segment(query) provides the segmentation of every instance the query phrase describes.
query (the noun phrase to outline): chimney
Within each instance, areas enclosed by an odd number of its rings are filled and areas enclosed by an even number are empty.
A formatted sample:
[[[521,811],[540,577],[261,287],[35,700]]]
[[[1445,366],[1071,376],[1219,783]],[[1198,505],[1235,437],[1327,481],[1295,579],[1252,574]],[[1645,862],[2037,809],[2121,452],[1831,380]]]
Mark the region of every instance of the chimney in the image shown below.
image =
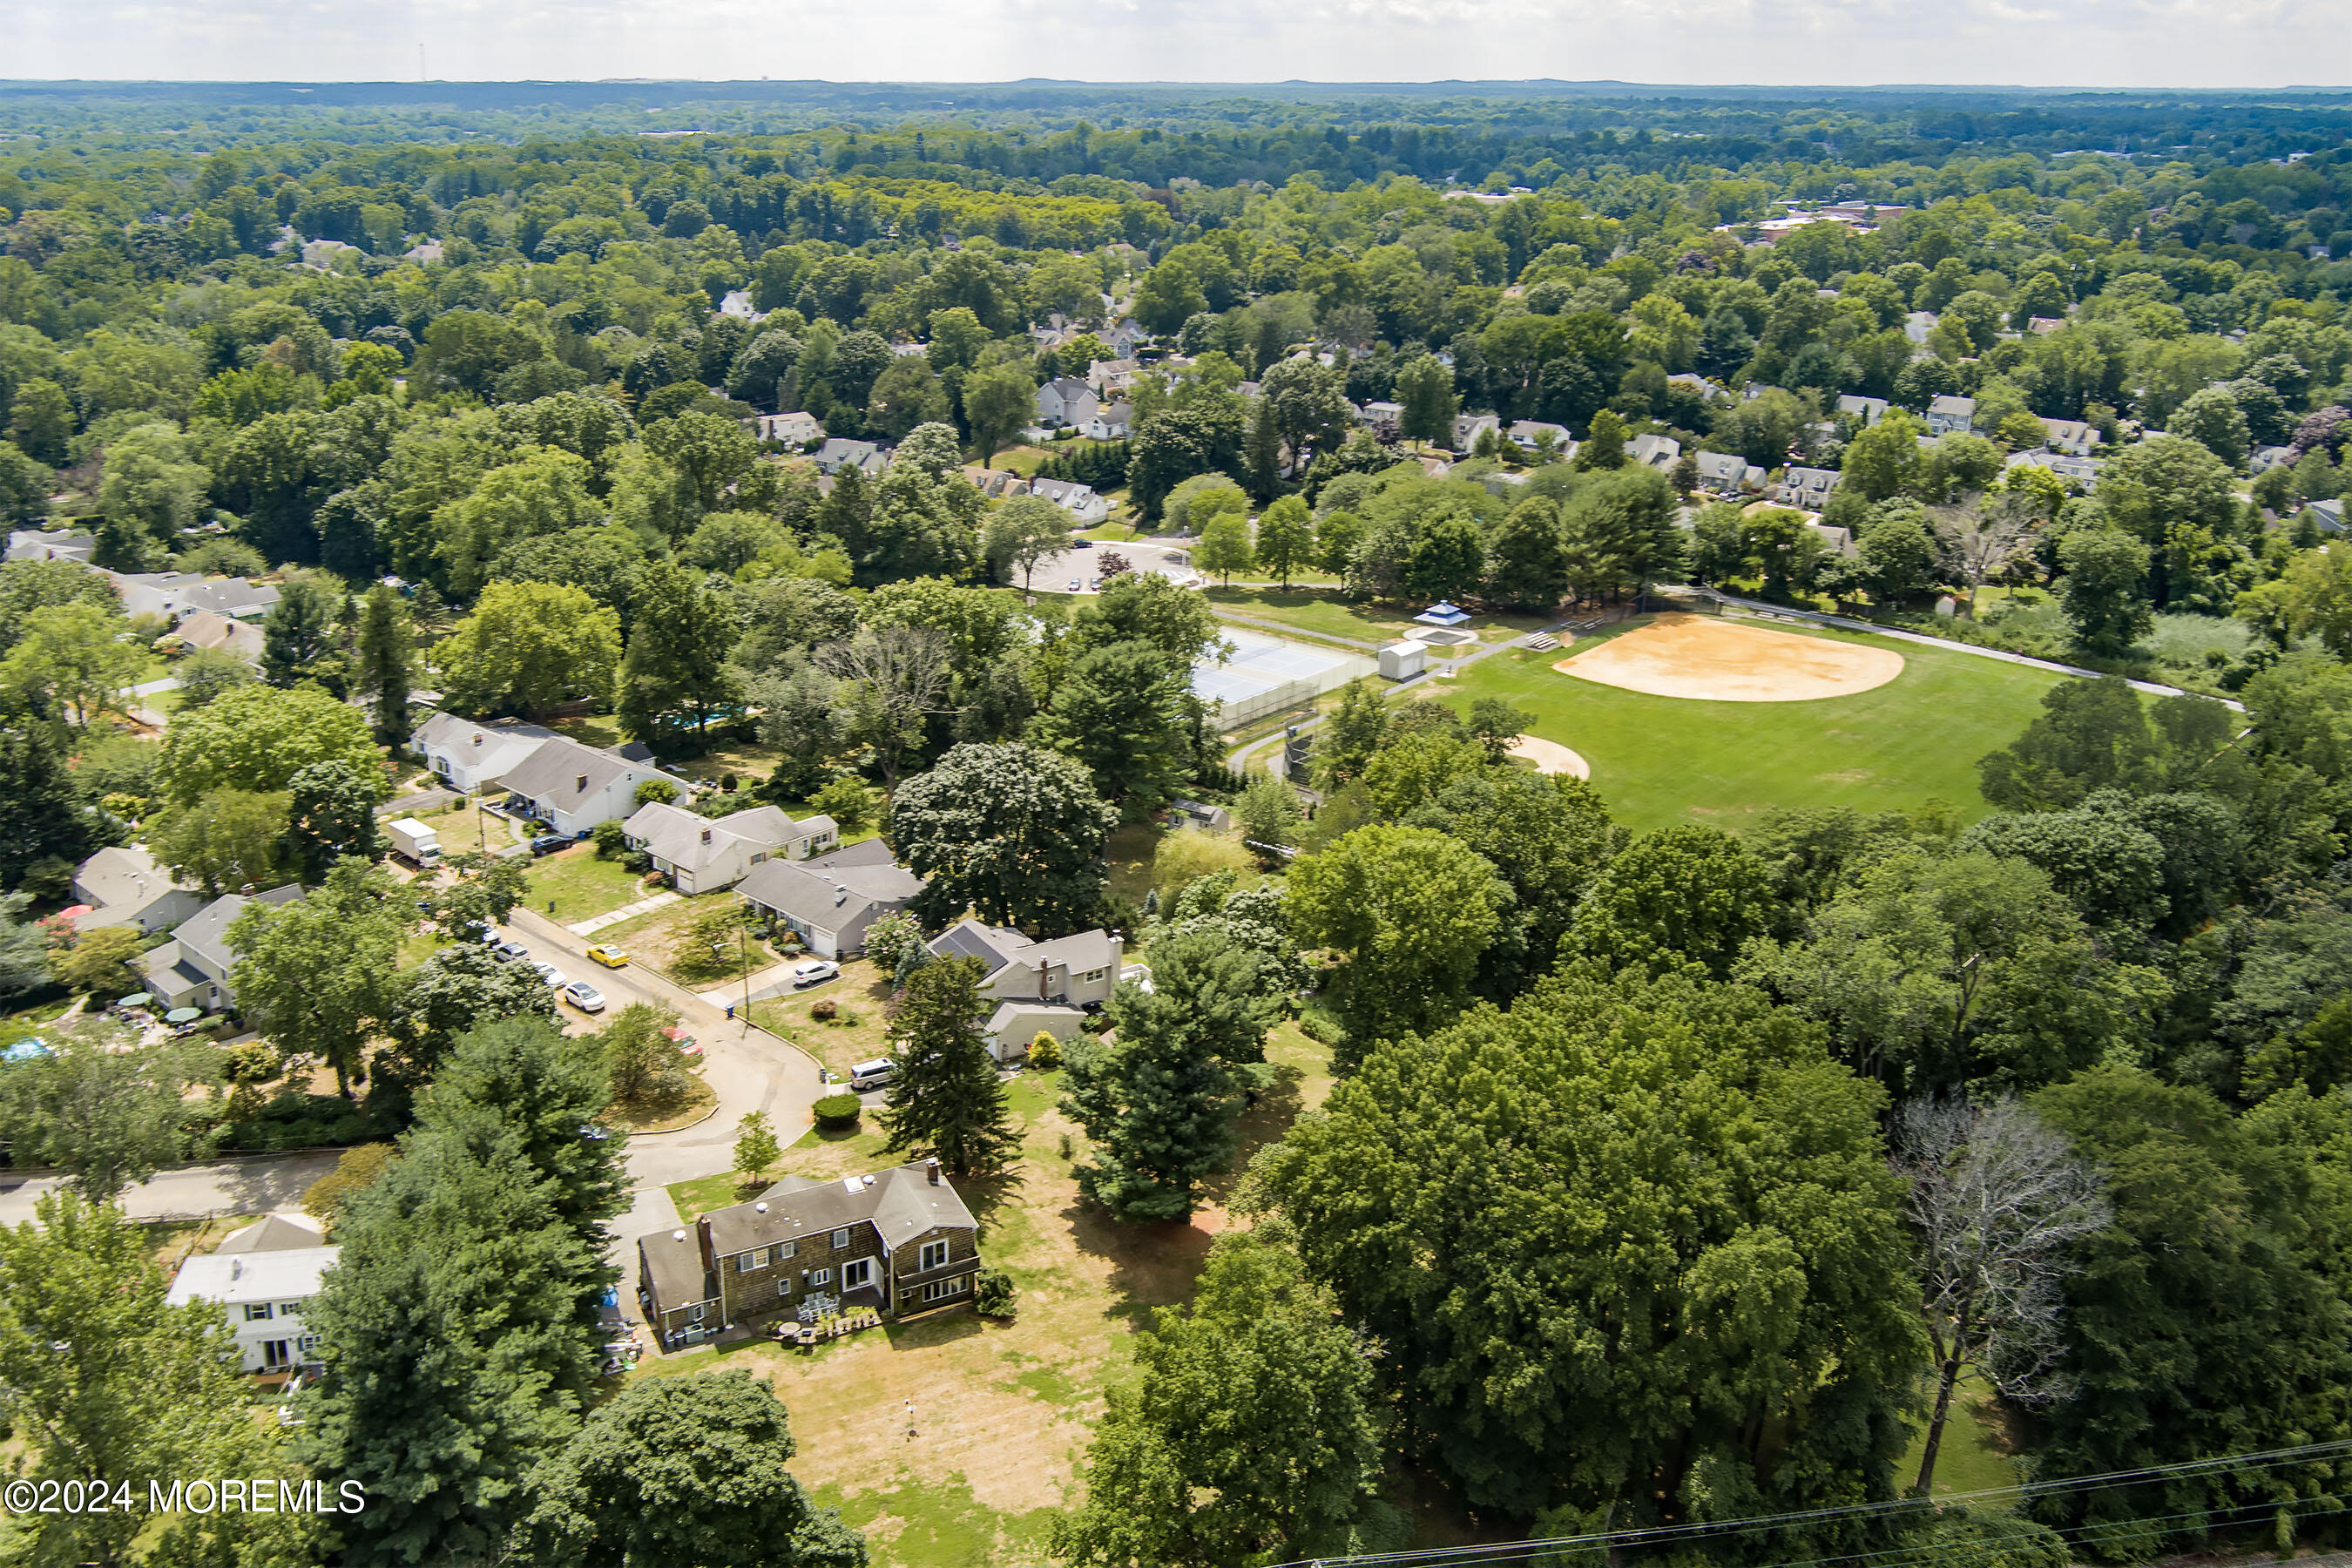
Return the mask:
[[[926,1161],[926,1173],[929,1184],[933,1186],[939,1185],[940,1178],[940,1160],[933,1156]]]
[[[576,775],[575,786],[576,792],[584,793],[588,785],[588,775],[584,773]]]
[[[708,826],[700,830],[700,843],[707,845],[712,841],[712,831]]]
[[[240,1279],[242,1270],[242,1258],[232,1258],[232,1281]]]

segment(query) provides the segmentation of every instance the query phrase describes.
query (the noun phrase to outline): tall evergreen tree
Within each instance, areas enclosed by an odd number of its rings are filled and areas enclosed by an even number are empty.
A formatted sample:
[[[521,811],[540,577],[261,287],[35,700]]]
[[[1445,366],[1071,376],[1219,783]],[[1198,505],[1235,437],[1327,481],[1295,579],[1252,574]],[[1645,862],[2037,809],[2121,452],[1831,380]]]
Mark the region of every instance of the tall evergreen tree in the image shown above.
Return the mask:
[[[1092,1144],[1090,1159],[1076,1171],[1080,1190],[1126,1221],[1186,1219],[1193,1210],[1200,1182],[1226,1165],[1238,1144],[1236,1123],[1247,1090],[1263,1086],[1263,1040],[1276,1011],[1262,957],[1220,929],[1199,929],[1169,935],[1152,947],[1153,988],[1120,984],[1107,1009],[1116,1028],[1113,1043],[1090,1038],[1072,1044],[1066,1058],[1065,1110],[1085,1129]]]
[[[271,606],[264,621],[265,643],[260,663],[265,678],[272,686],[287,687],[312,673],[314,665],[333,650],[337,595],[310,574],[289,574],[277,604]]]
[[[932,1155],[958,1175],[996,1169],[1019,1145],[993,1058],[975,1023],[989,1011],[979,989],[984,975],[978,960],[958,956],[915,968],[891,1009],[892,1032],[898,1040],[898,1068],[881,1118],[890,1151]]]
[[[1279,493],[1281,482],[1282,449],[1280,432],[1270,400],[1262,397],[1252,404],[1248,416],[1242,459],[1252,500],[1261,505],[1268,503]]]
[[[415,660],[409,627],[394,590],[380,583],[364,597],[357,639],[358,692],[373,700],[376,736],[390,744],[404,742],[409,732],[408,711]]]

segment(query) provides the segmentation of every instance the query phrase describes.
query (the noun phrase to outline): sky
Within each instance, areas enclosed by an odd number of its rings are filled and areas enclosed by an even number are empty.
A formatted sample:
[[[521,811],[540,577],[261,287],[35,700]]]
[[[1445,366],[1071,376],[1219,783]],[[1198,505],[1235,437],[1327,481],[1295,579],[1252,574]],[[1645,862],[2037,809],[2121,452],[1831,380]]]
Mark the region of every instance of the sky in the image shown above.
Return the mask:
[[[1994,83],[2041,86],[2233,88],[2352,84],[2352,34],[2336,0],[0,0],[0,78],[216,80],[745,79],[976,82],[1047,77],[1096,81],[1398,81],[1554,79],[1705,84],[1832,85]]]

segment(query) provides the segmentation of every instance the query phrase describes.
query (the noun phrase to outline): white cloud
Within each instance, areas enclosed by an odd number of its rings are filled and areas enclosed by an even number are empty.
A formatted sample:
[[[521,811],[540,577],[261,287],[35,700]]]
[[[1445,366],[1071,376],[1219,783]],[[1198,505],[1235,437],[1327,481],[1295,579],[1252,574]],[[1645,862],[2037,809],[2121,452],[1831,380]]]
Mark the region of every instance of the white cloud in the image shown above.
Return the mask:
[[[9,75],[108,79],[328,80],[415,79],[421,43],[430,76],[448,79],[641,78],[979,81],[1044,76],[1099,81],[1343,81],[1563,79],[1714,84],[2000,83],[2129,87],[2262,87],[2352,77],[2352,55],[2333,5],[2305,0],[1961,0],[1931,8],[1881,0],[1107,0],[1071,7],[1033,0],[673,0],[658,6],[599,0],[389,0],[362,5],[349,0],[8,0]]]

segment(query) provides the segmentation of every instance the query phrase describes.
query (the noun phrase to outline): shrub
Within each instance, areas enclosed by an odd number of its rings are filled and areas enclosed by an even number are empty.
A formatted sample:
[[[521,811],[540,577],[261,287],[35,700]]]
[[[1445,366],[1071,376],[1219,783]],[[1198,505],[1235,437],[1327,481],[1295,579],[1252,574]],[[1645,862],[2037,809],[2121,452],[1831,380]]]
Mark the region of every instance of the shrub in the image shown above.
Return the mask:
[[[734,793],[740,788],[740,779],[737,773],[730,771],[723,774],[719,782],[719,786],[722,793],[730,794]]]
[[[1051,1033],[1040,1030],[1033,1041],[1028,1051],[1028,1064],[1037,1070],[1052,1070],[1060,1067],[1062,1059],[1060,1041]]]
[[[865,941],[865,953],[878,969],[896,974],[902,958],[910,951],[922,948],[923,936],[919,920],[908,910],[894,910],[880,916],[868,927]]]
[[[1003,1318],[1013,1317],[1016,1310],[1015,1288],[1010,1275],[1002,1269],[982,1268],[975,1279],[974,1309],[982,1315]]]
[[[633,798],[638,805],[653,803],[672,804],[678,796],[678,789],[665,779],[646,779],[637,785]]]
[[[831,999],[822,999],[812,1005],[811,1016],[814,1020],[829,1021],[835,1017],[838,1010],[836,1002]]]
[[[813,1110],[817,1125],[823,1130],[838,1131],[855,1128],[858,1123],[862,1111],[862,1103],[856,1094],[844,1092],[828,1095],[815,1101]]]
[[[1319,1044],[1335,1045],[1339,1042],[1339,1032],[1328,1019],[1320,1014],[1307,1014],[1300,1020],[1300,1031],[1308,1038]]]
[[[315,1182],[305,1192],[301,1205],[305,1213],[323,1223],[331,1233],[341,1207],[352,1197],[371,1185],[397,1156],[394,1144],[373,1142],[343,1151],[333,1170]]]
[[[590,834],[598,858],[608,860],[619,858],[626,852],[626,839],[622,821],[611,820],[596,825]]]
[[[864,830],[872,818],[873,802],[870,791],[863,782],[854,777],[843,777],[827,784],[811,798],[810,804],[817,812],[831,817],[845,835]]]

